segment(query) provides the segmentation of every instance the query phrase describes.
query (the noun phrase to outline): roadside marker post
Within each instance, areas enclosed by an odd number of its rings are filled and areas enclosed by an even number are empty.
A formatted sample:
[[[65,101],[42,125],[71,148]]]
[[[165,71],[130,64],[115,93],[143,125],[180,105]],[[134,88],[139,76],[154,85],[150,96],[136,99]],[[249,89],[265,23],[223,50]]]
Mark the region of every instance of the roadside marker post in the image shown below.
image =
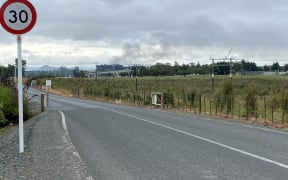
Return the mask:
[[[19,149],[20,153],[24,153],[24,140],[23,119],[23,95],[22,72],[22,39],[21,35],[26,33],[30,31],[34,26],[36,22],[37,16],[36,10],[32,4],[27,0],[8,0],[0,7],[0,23],[4,29],[8,32],[17,36],[17,53],[18,75],[18,97],[19,119]]]

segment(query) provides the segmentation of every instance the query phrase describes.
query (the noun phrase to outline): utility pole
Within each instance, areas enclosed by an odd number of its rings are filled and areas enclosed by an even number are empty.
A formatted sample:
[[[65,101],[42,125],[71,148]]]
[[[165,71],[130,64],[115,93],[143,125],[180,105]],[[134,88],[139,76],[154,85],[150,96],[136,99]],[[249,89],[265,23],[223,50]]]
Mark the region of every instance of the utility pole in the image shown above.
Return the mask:
[[[211,61],[212,59],[212,65],[211,82],[211,94],[214,95],[215,91],[215,82],[214,75],[215,77],[214,70],[215,66],[225,66],[229,66],[229,72],[230,70],[229,75],[231,81],[232,79],[232,66],[233,68],[232,60],[234,60],[236,59],[228,56],[230,56],[232,51],[233,51],[233,48],[231,48],[228,52],[226,56],[223,58],[210,58]],[[225,61],[229,60],[229,65],[225,63],[226,64],[217,64],[217,65],[215,64],[215,60]]]

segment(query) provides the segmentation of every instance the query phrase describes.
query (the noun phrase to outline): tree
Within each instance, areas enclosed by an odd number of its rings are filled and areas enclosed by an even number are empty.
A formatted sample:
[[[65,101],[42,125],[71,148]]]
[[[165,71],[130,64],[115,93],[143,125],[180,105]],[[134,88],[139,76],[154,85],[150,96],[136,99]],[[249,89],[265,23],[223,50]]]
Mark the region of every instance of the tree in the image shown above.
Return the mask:
[[[232,68],[233,72],[237,73],[235,72],[243,72],[244,71],[243,66],[243,64],[238,62],[233,64],[233,70]]]
[[[22,75],[26,74],[25,73],[27,62],[26,60],[22,59]],[[18,66],[18,60],[16,57],[15,62],[17,68]]]
[[[73,77],[80,77],[80,71],[79,67],[75,67],[73,70]]]
[[[159,63],[155,64],[157,65],[151,66],[150,71],[150,75],[155,76],[173,76],[175,73],[175,71],[173,67],[169,65]]]
[[[266,71],[270,71],[270,66],[264,65],[263,70]]]
[[[85,72],[84,71],[79,69],[79,67],[75,67],[73,70],[73,77],[84,78],[85,76]]]
[[[285,64],[284,66],[284,70],[285,72],[288,71],[288,64]]]
[[[280,66],[278,62],[276,62],[272,64],[271,70],[274,71],[279,71],[280,70]]]
[[[225,75],[229,74],[230,70],[230,63],[226,62],[222,61],[224,62],[219,62],[216,64],[218,67],[219,68],[215,69],[215,73],[221,75]]]

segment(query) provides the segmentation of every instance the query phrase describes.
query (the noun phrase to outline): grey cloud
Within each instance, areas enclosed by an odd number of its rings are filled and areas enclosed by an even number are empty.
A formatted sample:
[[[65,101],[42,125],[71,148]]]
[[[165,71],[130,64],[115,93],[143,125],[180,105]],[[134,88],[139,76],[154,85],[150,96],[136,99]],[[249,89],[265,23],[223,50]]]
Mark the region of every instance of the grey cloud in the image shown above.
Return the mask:
[[[220,0],[216,1],[212,0],[200,0],[196,1],[186,0],[157,0],[137,1],[127,0],[123,1],[113,0],[97,0],[86,2],[74,0],[75,1],[60,1],[52,0],[50,1],[39,1],[35,2],[39,10],[39,22],[34,32],[39,35],[50,36],[58,38],[69,38],[77,40],[107,40],[114,41],[120,44],[140,33],[144,33],[151,34],[158,31],[169,34],[168,41],[178,43],[205,46],[217,45],[224,46],[249,46],[260,45],[255,42],[261,42],[262,46],[277,45],[281,46],[285,44],[278,40],[283,37],[287,37],[287,33],[282,30],[288,27],[288,23],[282,24],[277,22],[284,12],[283,7],[288,4],[286,1],[281,0],[276,2],[268,0],[255,0],[251,1],[245,0]],[[275,38],[267,38],[273,34],[278,36]],[[271,24],[266,20],[272,18],[272,24]],[[241,41],[246,37],[250,38],[246,41]],[[284,6],[280,6],[281,2]]]
[[[51,0],[47,1],[31,0],[38,12],[38,20],[33,32],[34,35],[49,37],[57,39],[70,39],[78,41],[96,41],[101,40],[122,48],[123,56],[115,57],[113,61],[119,61],[128,62],[136,58],[160,58],[171,57],[177,46],[218,47],[230,49],[232,47],[247,48],[276,47],[287,48],[288,44],[286,40],[288,37],[288,23],[286,22],[288,11],[288,1],[284,0],[273,1],[269,0],[176,0],[91,0],[87,1],[75,0]],[[7,41],[7,33],[0,29],[0,43]],[[145,45],[151,45],[149,50]]]

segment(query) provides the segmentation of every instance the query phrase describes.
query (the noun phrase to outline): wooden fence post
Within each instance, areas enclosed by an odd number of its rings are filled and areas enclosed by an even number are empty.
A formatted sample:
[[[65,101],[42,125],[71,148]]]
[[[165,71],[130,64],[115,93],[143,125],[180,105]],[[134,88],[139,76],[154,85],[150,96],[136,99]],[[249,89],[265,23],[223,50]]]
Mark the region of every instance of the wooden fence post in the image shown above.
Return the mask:
[[[241,106],[241,96],[239,94],[239,99],[238,104],[239,102],[238,106],[238,110],[239,120],[241,117],[241,108],[240,110]]]
[[[44,106],[45,101],[44,103],[45,99],[45,94],[41,94],[41,112],[44,112],[45,108],[44,109],[45,104]]]
[[[209,96],[210,104],[209,102],[210,106],[209,109],[210,107],[209,113],[210,111],[210,117],[212,113],[212,106],[211,108],[212,104],[211,99],[211,95]]]
[[[225,100],[226,98],[226,118],[228,118],[229,111],[228,104],[228,96],[227,94]]]
[[[249,98],[247,95],[246,100],[246,120],[250,119],[249,118]]]
[[[233,115],[234,103],[234,96],[232,94],[230,98],[231,98],[231,116],[233,119]]]
[[[264,102],[264,122],[266,125],[266,117],[267,119],[266,114],[267,116],[266,107],[266,97],[265,95],[263,100]]]
[[[285,116],[287,103],[287,99],[285,98],[283,99],[282,100],[282,127],[284,127]]]
[[[273,102],[273,98],[271,94],[270,98],[270,102],[271,112],[271,117],[272,125],[274,125],[274,107],[272,106],[274,106]]]
[[[255,120],[257,123],[258,114],[257,101],[257,96],[254,97],[254,101],[255,109],[254,107],[255,111]]]
[[[201,95],[199,95],[199,114],[201,114],[202,109],[201,105],[202,103],[201,99]]]
[[[206,114],[206,96],[204,94],[204,114]]]

